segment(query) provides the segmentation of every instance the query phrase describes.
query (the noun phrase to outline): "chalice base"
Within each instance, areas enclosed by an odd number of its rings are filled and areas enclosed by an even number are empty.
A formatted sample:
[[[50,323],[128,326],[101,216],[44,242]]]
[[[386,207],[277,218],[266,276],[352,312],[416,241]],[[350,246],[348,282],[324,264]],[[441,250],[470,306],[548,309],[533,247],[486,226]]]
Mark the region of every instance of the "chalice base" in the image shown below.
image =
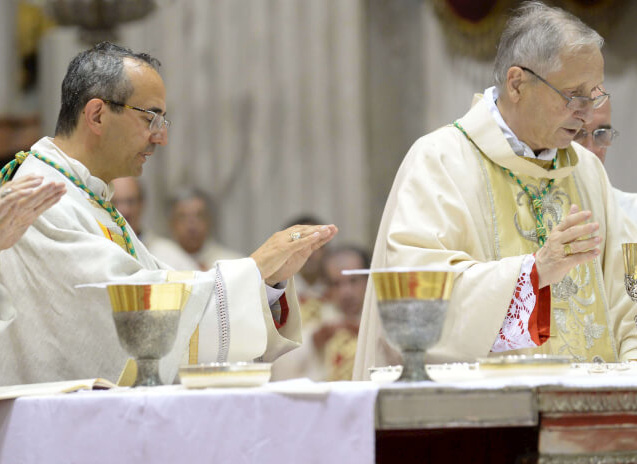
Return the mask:
[[[397,380],[397,382],[410,382],[427,381],[432,380],[426,370],[424,360],[424,351],[402,351],[403,361],[403,367],[401,376]]]
[[[137,377],[133,387],[144,386],[156,386],[163,385],[159,375],[159,359],[144,358],[146,359],[136,359],[137,367]]]

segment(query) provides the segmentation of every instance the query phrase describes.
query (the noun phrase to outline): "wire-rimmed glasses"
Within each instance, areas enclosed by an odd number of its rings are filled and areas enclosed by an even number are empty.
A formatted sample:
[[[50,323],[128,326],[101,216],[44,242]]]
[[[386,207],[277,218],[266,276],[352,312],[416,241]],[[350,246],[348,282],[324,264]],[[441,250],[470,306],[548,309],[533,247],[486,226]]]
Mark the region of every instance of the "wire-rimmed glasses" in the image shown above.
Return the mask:
[[[540,76],[530,69],[523,66],[517,66],[525,71],[530,73],[557,93],[567,101],[566,106],[569,109],[575,111],[583,111],[591,104],[594,109],[598,108],[606,102],[610,95],[604,91],[598,86],[594,89],[600,92],[600,94],[594,97],[580,96],[574,96],[570,97],[566,95]]]
[[[590,134],[592,135],[594,144],[601,147],[606,147],[611,145],[613,140],[620,134],[616,129],[610,128],[600,128],[593,130]],[[580,129],[575,136],[574,140],[581,144],[585,141],[589,134],[589,132],[584,129]]]
[[[102,100],[106,103],[146,113],[152,115],[153,117],[149,125],[149,129],[152,134],[156,134],[160,132],[164,126],[168,129],[172,123],[171,121],[167,119],[162,115],[154,111],[133,106],[118,102],[107,100]]]

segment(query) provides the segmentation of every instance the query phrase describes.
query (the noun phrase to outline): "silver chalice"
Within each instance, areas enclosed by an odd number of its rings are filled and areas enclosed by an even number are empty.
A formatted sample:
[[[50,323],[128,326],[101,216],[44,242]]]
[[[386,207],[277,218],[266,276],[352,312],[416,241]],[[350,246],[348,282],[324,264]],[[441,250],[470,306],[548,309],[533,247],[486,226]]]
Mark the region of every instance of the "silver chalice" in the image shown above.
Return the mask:
[[[137,378],[134,386],[153,386],[162,384],[159,374],[159,362],[162,357],[169,353],[173,346],[176,338],[181,312],[188,299],[189,293],[187,284],[169,282],[153,284],[112,284],[107,286],[112,308],[116,328],[121,345],[130,355],[134,357],[137,365]]]
[[[414,271],[386,270],[372,273],[381,321],[389,340],[399,349],[403,357],[403,369],[398,381],[409,382],[431,380],[426,371],[424,359],[426,350],[439,340],[445,320],[455,274],[451,272],[441,271]]]
[[[626,290],[629,296],[633,301],[637,302],[637,243],[623,243],[622,246],[625,273],[624,280]]]

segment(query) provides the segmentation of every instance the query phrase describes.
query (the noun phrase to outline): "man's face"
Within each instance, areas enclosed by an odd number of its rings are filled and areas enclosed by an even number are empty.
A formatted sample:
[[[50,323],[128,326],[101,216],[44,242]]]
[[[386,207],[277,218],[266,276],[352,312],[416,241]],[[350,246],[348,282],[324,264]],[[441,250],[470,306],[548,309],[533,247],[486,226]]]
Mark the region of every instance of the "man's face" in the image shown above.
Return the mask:
[[[597,145],[594,141],[592,134],[594,130],[602,128],[611,129],[611,105],[609,100],[604,105],[594,110],[593,117],[590,123],[584,125],[583,128],[587,134],[585,138],[578,137],[576,141],[595,154],[603,164],[605,162],[606,152],[608,147]]]
[[[122,215],[134,230],[137,235],[141,230],[141,223],[144,203],[143,202],[139,185],[137,180],[133,177],[117,178],[112,181],[115,191],[111,202]]]
[[[366,289],[367,277],[363,275],[342,275],[340,271],[350,269],[359,269],[364,266],[360,257],[354,252],[342,252],[328,257],[325,263],[325,272],[328,286],[327,293],[328,298],[347,316],[355,318],[360,315],[362,308]]]
[[[151,133],[149,126],[153,116],[147,113],[123,107],[119,113],[110,108],[109,123],[105,128],[104,134],[101,139],[102,151],[108,154],[108,165],[104,181],[109,181],[115,178],[141,175],[145,161],[152,155],[157,145],[165,145],[168,140],[167,130],[164,126],[158,133]],[[165,114],[165,89],[162,79],[154,69],[147,65],[131,60],[125,59],[125,70],[134,89],[133,93],[126,102],[119,102],[132,106],[153,111],[160,114]]]
[[[174,205],[171,218],[171,225],[174,238],[180,245],[183,249],[189,253],[195,253],[199,251],[203,245],[208,235],[210,228],[210,220],[205,201],[200,198],[192,198],[178,202]]]
[[[526,143],[534,150],[550,148],[563,148],[569,145],[581,127],[592,120],[593,110],[591,103],[582,111],[572,110],[566,107],[567,101],[555,91],[526,71],[520,88],[519,113],[522,127],[520,139]],[[561,55],[562,68],[542,77],[566,96],[597,96],[596,88],[603,82],[603,58],[598,48],[594,47],[571,53]]]

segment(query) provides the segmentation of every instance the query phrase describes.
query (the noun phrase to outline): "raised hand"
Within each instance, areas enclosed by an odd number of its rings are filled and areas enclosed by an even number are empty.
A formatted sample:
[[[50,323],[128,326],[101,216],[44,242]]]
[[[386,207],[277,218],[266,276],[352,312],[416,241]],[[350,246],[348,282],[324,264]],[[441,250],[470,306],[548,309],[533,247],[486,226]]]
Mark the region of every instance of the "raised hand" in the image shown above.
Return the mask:
[[[268,285],[274,285],[289,278],[301,269],[313,251],[321,247],[332,239],[339,230],[335,225],[295,225],[289,228],[274,234],[251,255],[260,271],[263,278]]]
[[[42,185],[43,180],[41,176],[28,175],[6,183],[0,187],[0,250],[9,248],[19,240],[27,229],[39,215],[58,201],[66,191],[64,183],[49,183]]]
[[[590,236],[599,230],[598,222],[585,223],[593,214],[589,211],[580,211],[576,205],[572,205],[566,218],[552,230],[544,245],[538,251],[535,256],[540,288],[559,282],[575,266],[592,260],[601,253],[598,247],[602,240],[600,236]]]

